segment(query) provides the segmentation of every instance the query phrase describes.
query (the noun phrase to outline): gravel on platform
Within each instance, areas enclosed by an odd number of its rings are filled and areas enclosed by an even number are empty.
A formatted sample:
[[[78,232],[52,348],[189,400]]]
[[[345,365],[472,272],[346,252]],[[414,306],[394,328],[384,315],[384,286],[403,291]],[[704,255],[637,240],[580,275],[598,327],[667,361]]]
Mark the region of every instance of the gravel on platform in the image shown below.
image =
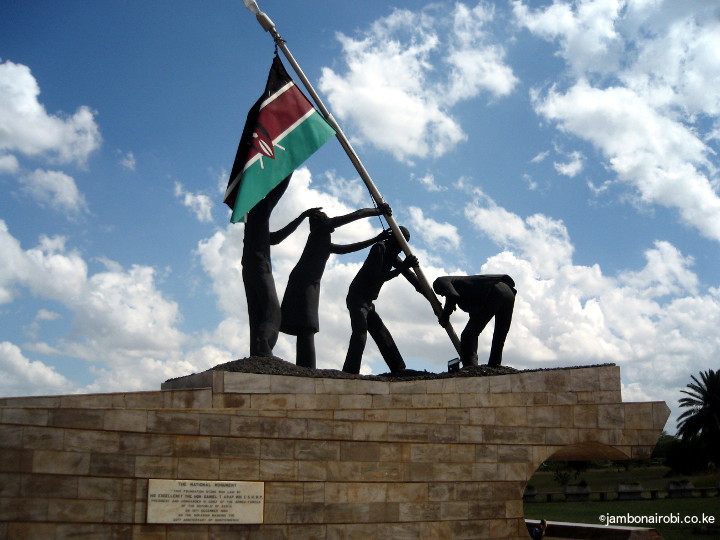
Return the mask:
[[[544,371],[548,369],[519,370],[509,366],[492,367],[485,365],[467,367],[451,373],[447,372],[436,373],[409,369],[400,374],[359,375],[346,373],[340,370],[332,369],[315,369],[298,366],[277,357],[249,357],[218,365],[206,371],[218,370],[222,371],[246,373],[320,378],[349,379],[384,381],[401,381],[439,379],[458,377],[475,377],[505,375],[533,371]],[[598,366],[573,366],[553,369],[572,369]]]

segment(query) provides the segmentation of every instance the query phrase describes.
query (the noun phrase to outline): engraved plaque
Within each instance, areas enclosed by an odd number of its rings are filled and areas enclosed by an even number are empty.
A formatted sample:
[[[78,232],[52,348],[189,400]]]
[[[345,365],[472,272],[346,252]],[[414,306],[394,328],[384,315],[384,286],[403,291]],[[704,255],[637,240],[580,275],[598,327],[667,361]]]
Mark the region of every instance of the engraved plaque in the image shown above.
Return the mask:
[[[198,524],[214,523],[219,524],[244,523],[250,524],[263,522],[264,497],[264,482],[256,482],[195,480],[172,480],[150,479],[148,489],[147,523]]]

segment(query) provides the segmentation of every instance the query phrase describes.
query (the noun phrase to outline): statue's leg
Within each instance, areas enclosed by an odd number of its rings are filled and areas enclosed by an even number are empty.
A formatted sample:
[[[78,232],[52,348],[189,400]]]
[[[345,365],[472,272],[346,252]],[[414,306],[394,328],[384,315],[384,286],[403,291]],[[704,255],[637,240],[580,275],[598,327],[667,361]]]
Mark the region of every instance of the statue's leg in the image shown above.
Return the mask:
[[[348,349],[342,371],[357,374],[359,373],[363,354],[367,338],[368,327],[367,316],[368,311],[366,306],[355,304],[348,302],[347,305],[350,317],[352,331],[349,344]]]
[[[493,366],[500,366],[502,361],[502,354],[506,337],[509,331],[511,323],[514,306],[515,296],[510,287],[503,282],[497,284],[493,292],[500,299],[499,306],[495,315],[495,326],[488,365]]]
[[[316,356],[314,338],[314,331],[310,329],[299,331],[297,335],[296,348],[296,365],[316,369]]]
[[[272,274],[265,272],[254,273],[248,272],[243,272],[243,278],[245,286],[248,309],[250,332],[250,356],[273,357],[273,348],[278,339],[281,317],[279,303]]]
[[[460,357],[463,367],[478,366],[478,357],[477,353],[478,343],[478,338],[480,333],[492,316],[486,317],[483,312],[471,312],[468,322],[461,334],[460,345]]]
[[[383,358],[392,372],[397,372],[401,370],[406,369],[406,365],[389,331],[378,314],[373,309],[368,313],[367,320],[368,330],[375,342]]]

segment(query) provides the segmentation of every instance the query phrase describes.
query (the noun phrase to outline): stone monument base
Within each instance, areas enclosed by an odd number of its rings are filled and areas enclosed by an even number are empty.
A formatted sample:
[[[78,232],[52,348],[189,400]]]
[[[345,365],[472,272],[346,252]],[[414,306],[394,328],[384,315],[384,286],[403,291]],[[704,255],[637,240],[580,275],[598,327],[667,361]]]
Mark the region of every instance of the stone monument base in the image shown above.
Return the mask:
[[[622,403],[619,367],[610,366],[536,371],[489,377],[461,377],[413,381],[346,380],[211,371],[167,382],[161,391],[0,399],[0,538],[17,539],[258,539],[528,539],[523,513],[523,492],[529,478],[544,460],[648,458],[670,413],[664,402]],[[236,503],[246,497],[245,483],[262,483],[262,497],[251,513],[256,523],[216,523],[212,520],[232,519],[213,498],[228,496]],[[164,507],[170,523],[148,523],[161,501],[175,498],[186,507]],[[158,487],[149,501],[150,480],[174,480]],[[194,496],[211,501],[192,506]]]

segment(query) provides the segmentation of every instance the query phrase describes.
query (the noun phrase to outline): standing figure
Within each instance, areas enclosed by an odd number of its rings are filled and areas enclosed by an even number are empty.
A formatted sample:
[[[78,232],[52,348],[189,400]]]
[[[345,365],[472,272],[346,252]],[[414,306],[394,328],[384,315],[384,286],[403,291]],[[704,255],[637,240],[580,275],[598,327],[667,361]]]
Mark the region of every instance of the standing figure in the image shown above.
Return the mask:
[[[312,209],[309,215],[310,232],[303,252],[298,262],[290,274],[281,306],[282,320],[280,332],[296,336],[296,365],[315,368],[316,362],[314,336],[319,330],[319,305],[320,283],[327,261],[332,253],[343,254],[354,252],[368,247],[385,237],[385,232],[368,240],[347,245],[339,245],[331,243],[331,235],[336,228],[366,217],[391,214],[390,206],[384,204],[377,208],[366,208],[344,215],[330,218],[318,208]]]
[[[272,350],[278,339],[281,318],[280,307],[272,272],[270,246],[280,243],[293,232],[310,212],[306,211],[279,231],[269,232],[269,221],[272,211],[284,193],[289,183],[291,174],[279,184],[248,212],[244,230],[242,263],[242,274],[247,300],[250,331],[250,356],[273,357]]]
[[[502,352],[507,334],[510,328],[516,292],[514,282],[509,275],[477,275],[475,276],[448,276],[437,278],[433,284],[434,292],[446,298],[442,313],[438,317],[441,326],[446,327],[449,323],[449,317],[457,306],[469,313],[470,318],[461,335],[460,346],[460,358],[464,367],[478,364],[477,352],[479,335],[493,316],[495,317],[495,326],[488,365],[496,367],[500,365],[502,360]]]
[[[350,316],[352,332],[343,368],[344,372],[357,374],[359,372],[368,331],[374,340],[380,352],[392,373],[402,372],[406,366],[390,333],[375,310],[373,301],[377,299],[383,284],[401,273],[420,291],[418,280],[410,268],[417,265],[418,261],[415,256],[407,257],[402,262],[398,256],[401,251],[401,246],[395,238],[391,237],[374,245],[360,270],[351,283],[347,294],[346,303]],[[404,227],[399,227],[407,242],[410,236],[409,231]]]

